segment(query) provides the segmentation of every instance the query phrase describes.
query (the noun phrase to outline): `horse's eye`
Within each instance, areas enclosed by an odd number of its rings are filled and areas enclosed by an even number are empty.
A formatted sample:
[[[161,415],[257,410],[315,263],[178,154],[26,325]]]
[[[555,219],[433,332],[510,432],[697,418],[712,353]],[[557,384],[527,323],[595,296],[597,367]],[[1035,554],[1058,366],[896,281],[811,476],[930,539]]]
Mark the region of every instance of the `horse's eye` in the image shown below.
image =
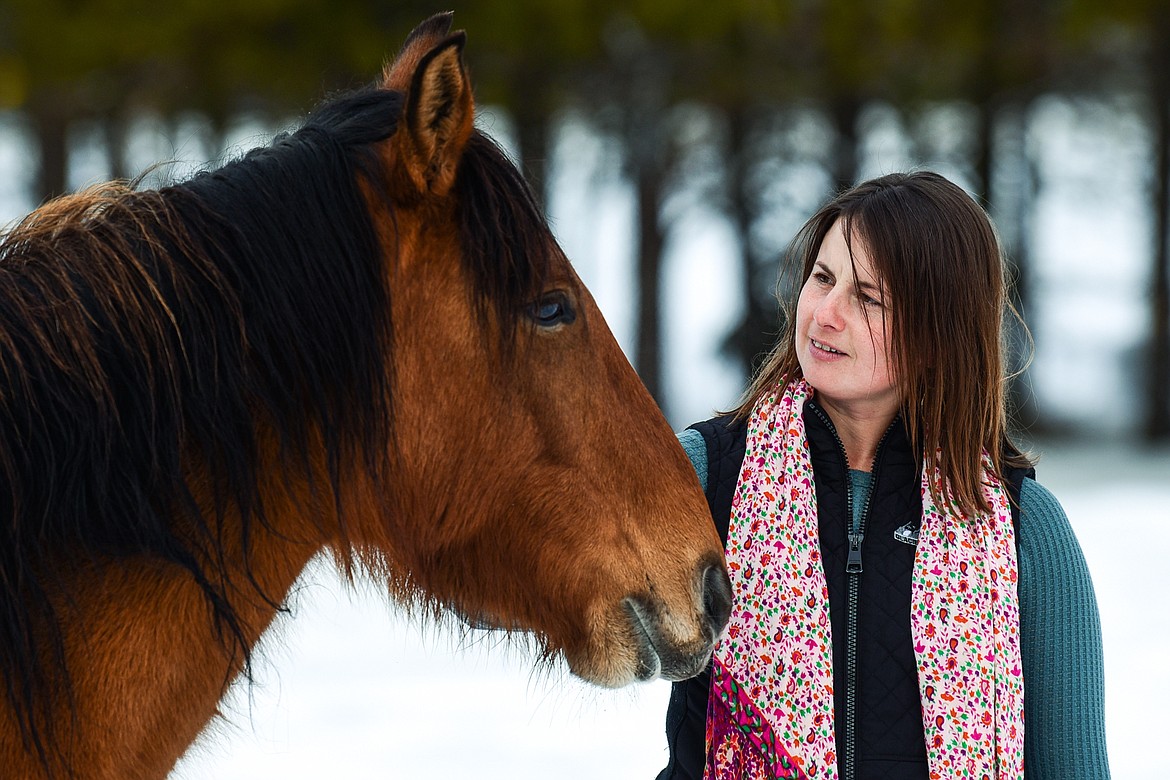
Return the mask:
[[[558,292],[548,294],[532,304],[527,309],[526,313],[539,327],[550,328],[562,323],[567,324],[572,323],[575,319],[575,314],[566,295]]]

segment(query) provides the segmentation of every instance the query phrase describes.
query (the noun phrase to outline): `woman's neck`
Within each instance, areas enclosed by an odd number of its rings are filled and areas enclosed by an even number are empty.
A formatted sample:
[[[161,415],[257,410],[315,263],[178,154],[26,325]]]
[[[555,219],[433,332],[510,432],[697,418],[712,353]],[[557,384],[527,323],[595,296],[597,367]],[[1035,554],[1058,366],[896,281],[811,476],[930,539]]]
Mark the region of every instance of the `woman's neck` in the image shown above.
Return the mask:
[[[837,404],[819,394],[813,394],[817,402],[826,412],[832,421],[845,452],[849,467],[856,470],[871,471],[878,447],[887,430],[897,413],[897,409],[878,409],[847,405]]]

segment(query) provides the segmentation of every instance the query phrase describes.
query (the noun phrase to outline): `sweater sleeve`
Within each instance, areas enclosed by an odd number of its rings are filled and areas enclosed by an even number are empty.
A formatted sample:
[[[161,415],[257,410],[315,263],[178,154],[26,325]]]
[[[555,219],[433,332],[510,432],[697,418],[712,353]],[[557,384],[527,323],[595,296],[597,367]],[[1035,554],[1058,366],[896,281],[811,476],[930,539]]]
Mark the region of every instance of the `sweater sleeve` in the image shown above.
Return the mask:
[[[1087,564],[1064,511],[1051,492],[1029,478],[1022,483],[1019,552],[1019,594],[1022,656],[1025,692],[1025,780],[1109,779],[1104,713],[1104,670],[1100,621],[1096,599]]]
[[[677,434],[679,441],[695,469],[703,490],[707,491],[708,467],[708,460],[706,444],[701,433],[693,429],[687,429]]]

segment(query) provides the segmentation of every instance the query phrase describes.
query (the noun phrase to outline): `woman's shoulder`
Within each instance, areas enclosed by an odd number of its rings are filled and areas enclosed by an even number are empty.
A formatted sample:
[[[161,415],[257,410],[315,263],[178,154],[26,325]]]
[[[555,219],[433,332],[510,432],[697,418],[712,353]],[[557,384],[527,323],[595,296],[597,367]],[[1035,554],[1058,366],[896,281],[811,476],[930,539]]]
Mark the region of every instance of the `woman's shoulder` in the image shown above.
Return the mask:
[[[1025,514],[1034,522],[1046,521],[1055,522],[1062,521],[1067,523],[1067,517],[1062,506],[1054,494],[1034,477],[1026,476],[1021,480],[1020,497],[1021,512]]]
[[[1025,478],[1021,484],[1020,501],[1019,547],[1021,572],[1025,580],[1035,584],[1051,578],[1066,581],[1071,578],[1088,582],[1089,575],[1084,555],[1065,510],[1051,490],[1032,478]]]
[[[1070,546],[1078,547],[1067,515],[1063,507],[1052,491],[1032,477],[1025,477],[1022,481],[1020,491],[1020,517],[1019,530],[1021,547],[1033,551],[1053,548],[1062,549]]]
[[[1026,477],[1021,481],[1020,494],[1020,531],[1023,538],[1066,538],[1076,542],[1069,519],[1063,506],[1051,490],[1032,477]]]

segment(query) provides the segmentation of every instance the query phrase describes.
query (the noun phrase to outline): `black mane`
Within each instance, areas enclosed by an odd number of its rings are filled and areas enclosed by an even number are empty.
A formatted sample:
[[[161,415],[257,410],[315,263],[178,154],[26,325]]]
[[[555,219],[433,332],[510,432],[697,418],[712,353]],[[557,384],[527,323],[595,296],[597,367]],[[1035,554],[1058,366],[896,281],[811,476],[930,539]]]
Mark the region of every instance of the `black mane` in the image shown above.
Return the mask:
[[[319,486],[335,496],[344,463],[364,462],[377,475],[392,433],[391,300],[386,264],[358,179],[391,206],[374,144],[394,134],[402,107],[402,94],[371,88],[324,104],[295,132],[224,167],[156,192],[102,187],[49,203],[0,239],[0,645],[8,704],[16,710],[25,741],[47,761],[62,730],[50,714],[71,695],[57,620],[49,600],[53,565],[72,559],[99,566],[127,556],[147,556],[182,566],[200,583],[224,637],[248,666],[250,657],[223,570],[224,516],[231,511],[241,516],[245,550],[253,523],[267,523],[256,481],[261,434],[276,436],[287,473],[305,473],[311,435],[323,436],[332,484]],[[554,259],[552,239],[527,185],[492,140],[474,133],[461,163],[456,184],[465,267],[481,314],[493,309],[507,343],[523,307],[536,297]],[[207,465],[215,510],[201,513],[187,479],[190,456]],[[284,594],[260,594],[275,605]]]

